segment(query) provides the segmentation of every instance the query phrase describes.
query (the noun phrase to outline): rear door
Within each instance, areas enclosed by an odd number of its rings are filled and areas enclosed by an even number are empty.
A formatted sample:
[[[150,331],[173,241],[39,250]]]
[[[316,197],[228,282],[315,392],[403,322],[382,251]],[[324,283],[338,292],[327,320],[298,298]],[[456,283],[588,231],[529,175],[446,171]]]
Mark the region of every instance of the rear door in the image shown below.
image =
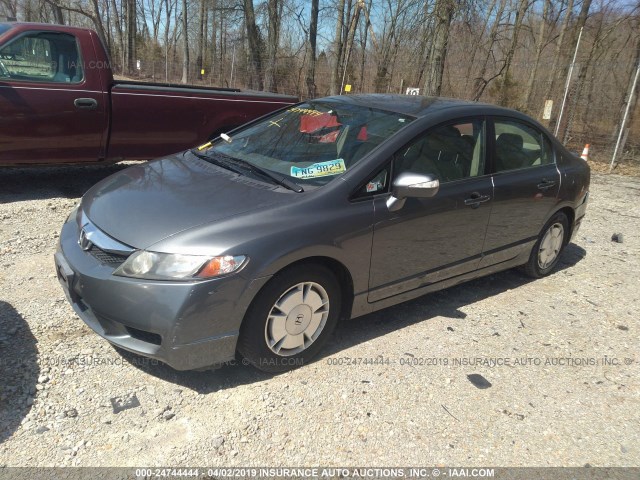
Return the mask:
[[[494,117],[489,125],[490,138],[490,162],[493,172],[494,196],[484,249],[484,256],[481,267],[488,266],[515,258],[519,254],[530,248],[556,205],[560,186],[560,176],[556,165],[554,152],[550,141],[543,132],[527,122],[509,117]]]
[[[440,182],[440,189],[433,198],[408,198],[402,208],[392,212],[386,206],[387,195],[376,196],[374,200],[375,219],[370,276],[369,301],[373,302],[474,270],[479,263],[492,204],[492,186],[490,176],[485,174],[485,123],[483,118],[471,118],[448,123],[428,130],[395,154],[393,161],[392,176],[407,172],[436,175]],[[369,188],[377,191],[379,183],[374,178]]]
[[[47,31],[29,31],[10,40],[0,48],[0,60],[4,66],[0,72],[0,164],[79,162],[98,160],[103,154],[103,140],[106,136],[107,118],[103,92],[99,91],[99,77],[89,83],[80,50],[79,39],[70,34]],[[85,39],[87,51],[94,52],[89,36]]]

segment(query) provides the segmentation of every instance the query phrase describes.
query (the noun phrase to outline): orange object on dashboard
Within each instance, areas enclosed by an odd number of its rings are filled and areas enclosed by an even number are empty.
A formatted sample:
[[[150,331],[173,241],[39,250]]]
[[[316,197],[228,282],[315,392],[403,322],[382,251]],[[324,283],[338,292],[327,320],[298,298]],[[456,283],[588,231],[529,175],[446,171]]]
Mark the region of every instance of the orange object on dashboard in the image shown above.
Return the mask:
[[[324,113],[318,116],[308,115],[303,115],[300,120],[300,132],[305,133],[312,133],[317,131],[323,128],[336,127],[340,126],[342,124],[337,121],[337,117],[328,113]]]

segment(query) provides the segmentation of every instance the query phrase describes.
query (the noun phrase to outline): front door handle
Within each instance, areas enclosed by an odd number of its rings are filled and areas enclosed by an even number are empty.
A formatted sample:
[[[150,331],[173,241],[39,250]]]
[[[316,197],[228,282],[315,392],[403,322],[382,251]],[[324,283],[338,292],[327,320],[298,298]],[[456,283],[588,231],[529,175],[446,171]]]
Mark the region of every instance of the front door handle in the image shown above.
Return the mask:
[[[74,105],[77,109],[90,110],[94,110],[96,109],[98,104],[97,100],[96,100],[92,98],[76,98],[74,101]]]
[[[536,187],[540,190],[545,191],[551,188],[556,185],[556,182],[552,180],[549,180],[545,178],[543,178],[541,182]]]
[[[464,200],[464,204],[467,206],[471,206],[473,208],[477,208],[481,205],[479,204],[486,202],[490,200],[490,196],[488,195],[482,195],[478,192],[473,192],[470,197]]]

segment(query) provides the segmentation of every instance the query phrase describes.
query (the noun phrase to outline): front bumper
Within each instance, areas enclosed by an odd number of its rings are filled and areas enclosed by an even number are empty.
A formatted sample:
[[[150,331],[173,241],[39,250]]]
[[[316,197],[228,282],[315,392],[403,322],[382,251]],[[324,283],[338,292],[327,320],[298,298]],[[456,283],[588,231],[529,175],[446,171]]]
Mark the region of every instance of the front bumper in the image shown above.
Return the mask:
[[[253,280],[244,278],[241,273],[224,278],[193,282],[176,282],[133,279],[111,275],[115,266],[103,262],[97,257],[81,249],[78,243],[79,231],[75,221],[71,219],[63,226],[57,251],[54,256],[57,275],[68,299],[77,314],[91,329],[111,343],[131,352],[161,361],[178,370],[189,370],[221,364],[234,358],[240,326],[246,310],[254,297],[269,277]]]

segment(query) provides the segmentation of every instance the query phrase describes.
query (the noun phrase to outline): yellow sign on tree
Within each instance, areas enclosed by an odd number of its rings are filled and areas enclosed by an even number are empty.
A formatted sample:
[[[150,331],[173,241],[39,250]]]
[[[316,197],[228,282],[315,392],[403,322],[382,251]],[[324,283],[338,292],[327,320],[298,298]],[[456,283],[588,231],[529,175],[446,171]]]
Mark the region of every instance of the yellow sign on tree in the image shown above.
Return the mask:
[[[349,92],[351,91],[352,86],[350,84],[346,84],[344,87],[344,91],[348,93]]]

